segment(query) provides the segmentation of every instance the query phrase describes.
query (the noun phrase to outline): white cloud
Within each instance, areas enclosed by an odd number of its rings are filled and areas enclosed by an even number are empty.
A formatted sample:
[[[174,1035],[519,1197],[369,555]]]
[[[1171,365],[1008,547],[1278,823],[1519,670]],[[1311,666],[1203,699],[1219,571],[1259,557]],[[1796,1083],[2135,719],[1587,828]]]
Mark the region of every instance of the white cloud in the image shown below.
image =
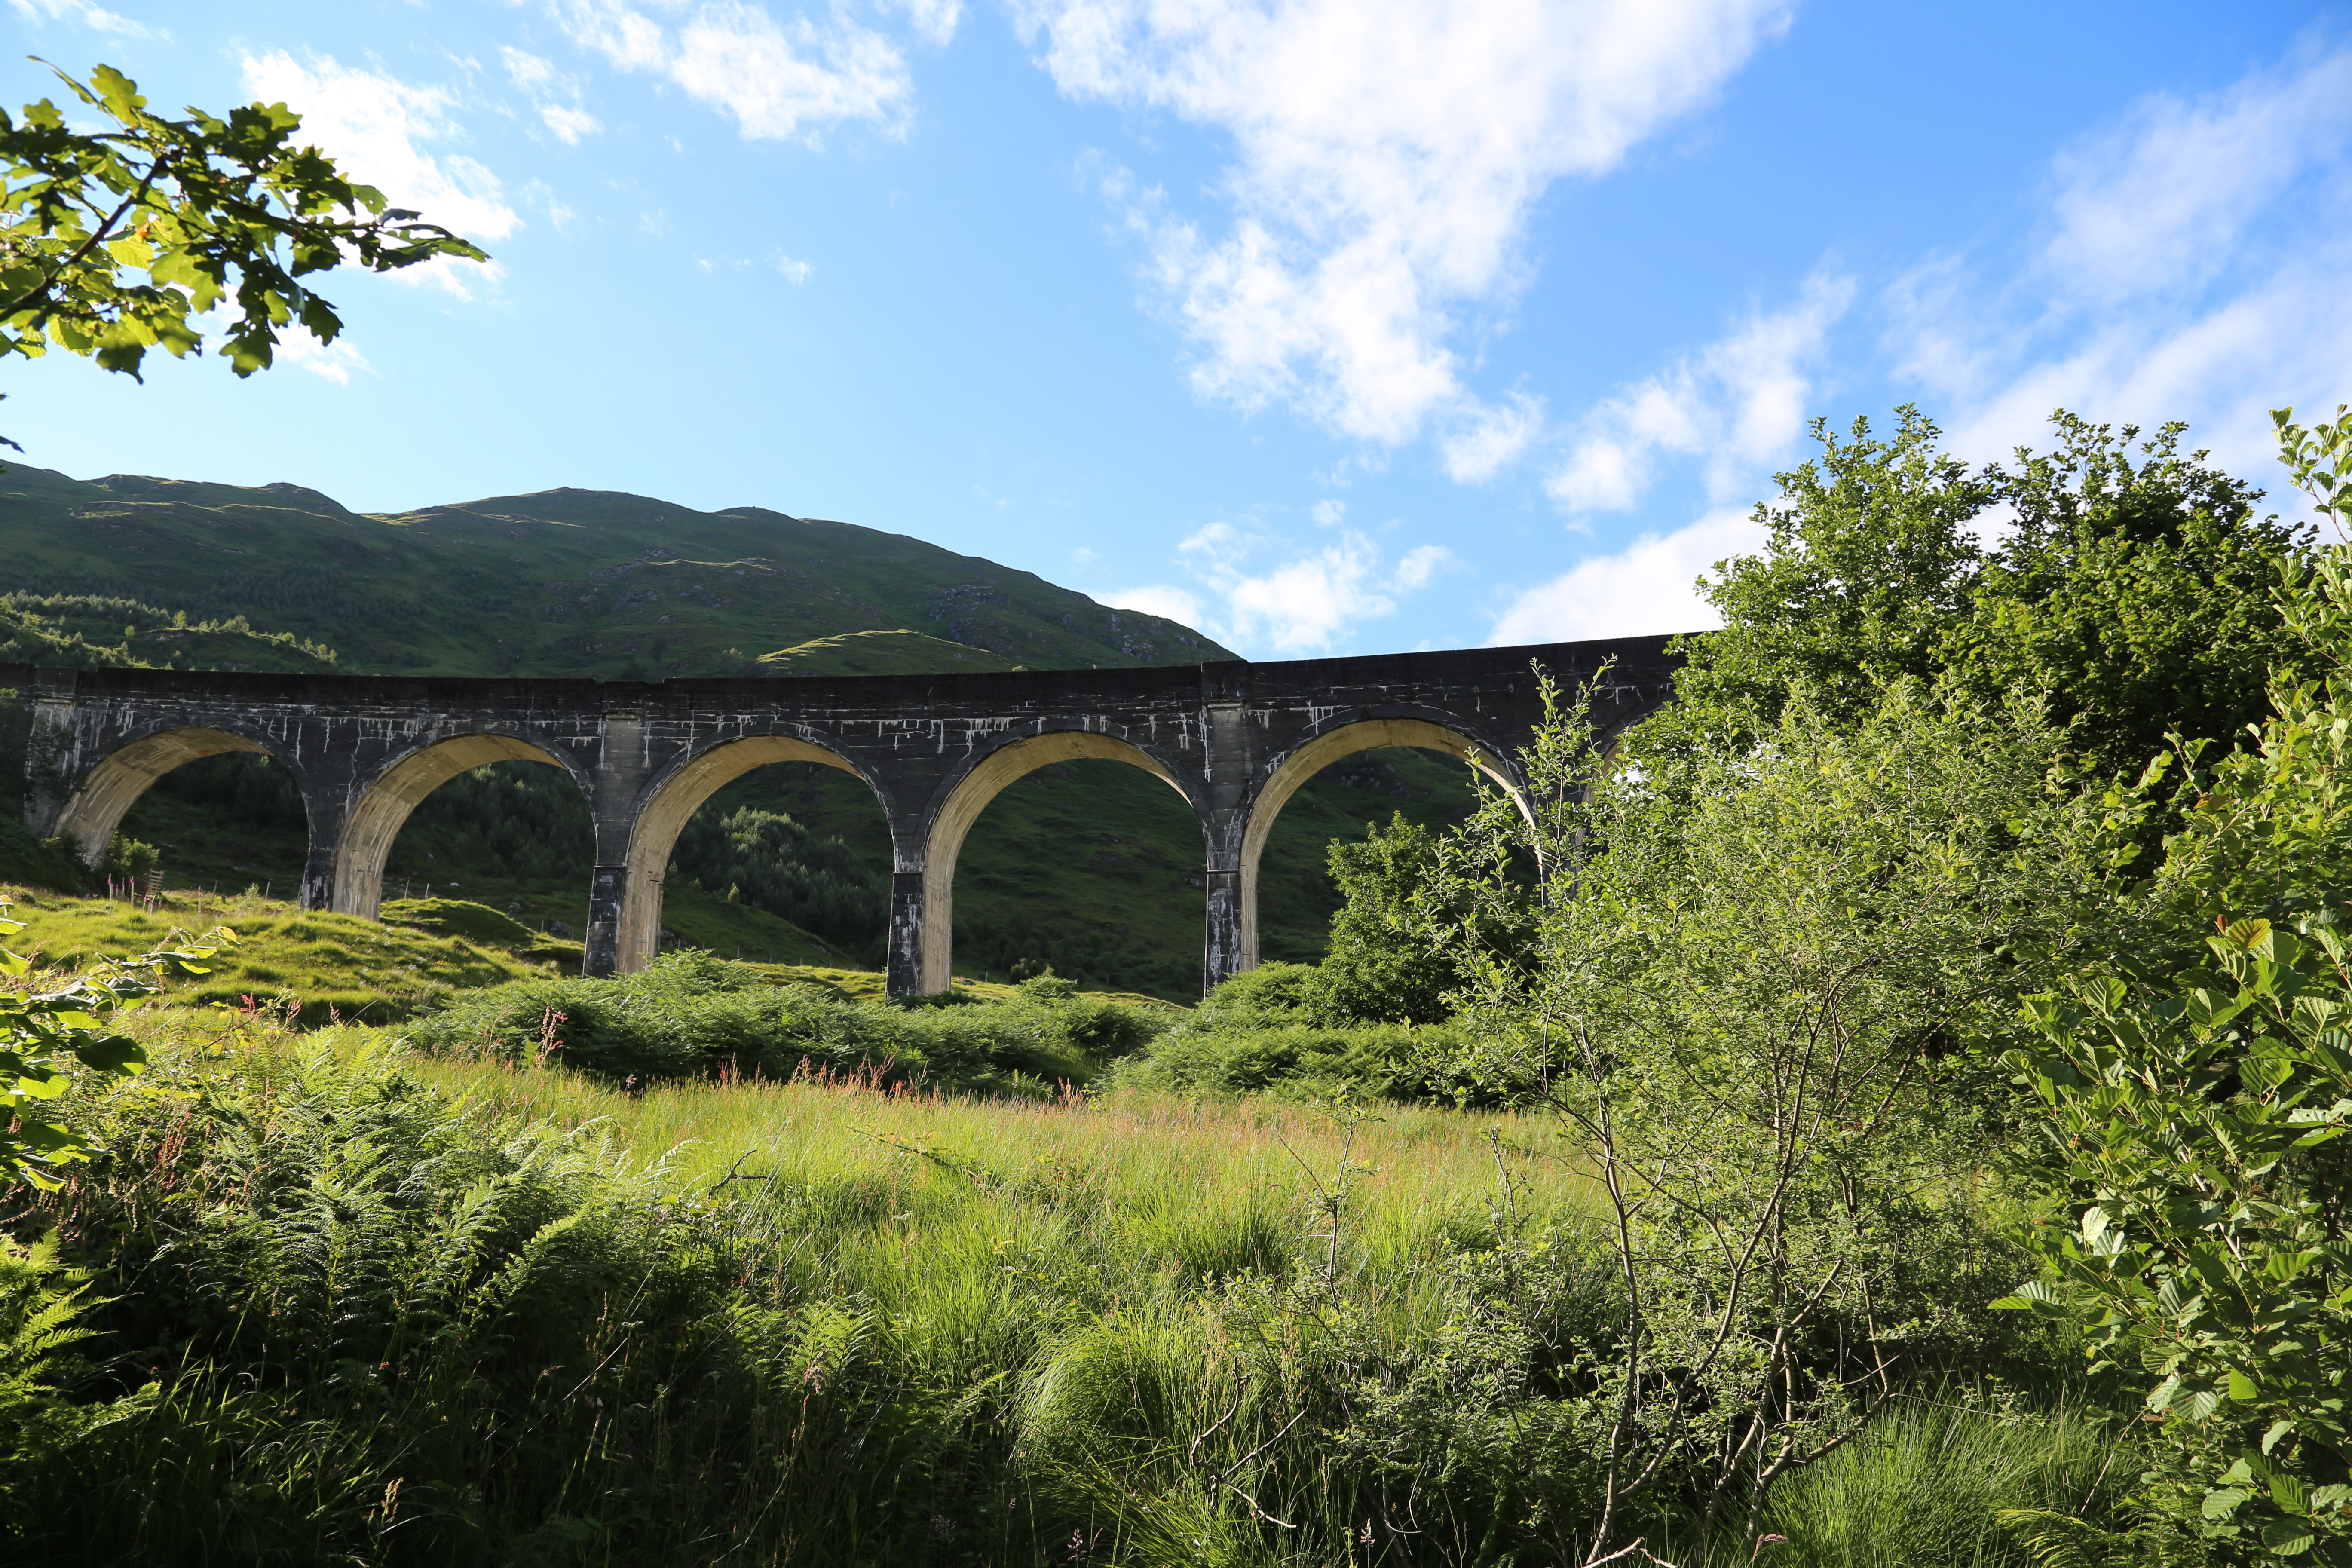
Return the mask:
[[[1580,422],[1567,458],[1547,479],[1547,490],[1570,513],[1633,510],[1654,479],[1661,457],[1702,458],[1709,500],[1719,502],[1749,485],[1802,434],[1815,389],[1811,367],[1821,355],[1827,333],[1846,310],[1854,290],[1851,280],[1818,273],[1807,282],[1797,303],[1781,311],[1756,314],[1740,329],[1669,368],[1606,399]]]
[[[522,195],[527,203],[538,206],[545,212],[551,226],[560,233],[567,237],[572,234],[579,219],[578,213],[561,200],[551,186],[542,181],[531,180],[523,186]]]
[[[13,7],[26,22],[37,23],[43,20],[57,20],[78,24],[96,31],[121,37],[169,42],[171,34],[106,10],[86,0],[11,0]]]
[[[266,100],[282,101],[302,116],[302,137],[331,154],[353,180],[376,186],[395,205],[419,210],[425,218],[478,243],[503,239],[521,225],[494,173],[474,159],[455,153],[429,153],[418,144],[457,135],[457,128],[447,115],[452,94],[439,87],[410,85],[383,72],[341,67],[329,56],[306,65],[282,50],[241,60],[245,89]],[[406,280],[429,279],[469,299],[468,282],[498,279],[497,266],[439,259],[392,275]]]
[[[2045,444],[2047,415],[2059,405],[2111,423],[2189,419],[2194,441],[2237,472],[2257,476],[2269,468],[2274,446],[2265,410],[2285,404],[2333,406],[2352,395],[2352,46],[2303,46],[2279,66],[2258,68],[2227,88],[2192,99],[2157,94],[2055,158],[2046,221],[2032,252],[2005,277],[1994,262],[1937,256],[1896,280],[1883,293],[1887,353],[1897,373],[1947,411],[1952,448],[1973,459],[2003,457],[2017,444]]]
[[[1636,142],[1706,100],[1787,21],[1786,0],[1014,0],[1015,19],[1066,95],[1164,110],[1231,136],[1236,155],[1221,191],[1234,213],[1230,230],[1213,238],[1157,197],[1107,185],[1150,250],[1148,276],[1197,351],[1191,376],[1200,395],[1245,408],[1283,402],[1344,436],[1391,445],[1412,438],[1431,416],[1470,406],[1454,340],[1462,306],[1507,300],[1527,278],[1519,246],[1530,208],[1555,179],[1610,171]],[[1508,446],[1496,437],[1463,443],[1465,472]]]
[[[2240,474],[2266,473],[2273,447],[2266,409],[2286,403],[2331,408],[2352,391],[2352,46],[2306,46],[2201,98],[2154,95],[2056,156],[2032,242],[2008,256],[1930,255],[1876,290],[1880,366],[1922,393],[1948,427],[1948,447],[1971,461],[2001,458],[2019,444],[2047,445],[2047,415],[2059,405],[2111,423],[2190,419],[2193,440]],[[1668,459],[1700,468],[1712,505],[1751,499],[1764,472],[1791,446],[1818,401],[1826,335],[1848,312],[1853,282],[1818,272],[1800,300],[1605,400],[1576,424],[1547,489],[1570,513],[1635,509]],[[1496,644],[1708,627],[1716,618],[1692,584],[1718,560],[1760,546],[1762,535],[1744,513],[1725,510],[1583,562],[1512,601],[1492,628]],[[1996,535],[2005,520],[1989,515],[1979,525]]]
[[[601,129],[601,122],[593,115],[575,107],[544,103],[537,105],[543,121],[551,131],[568,145],[576,145],[583,137]]]
[[[322,343],[306,332],[290,332],[284,335],[273,353],[277,363],[297,366],[340,385],[348,385],[352,372],[372,370],[370,363],[347,337],[339,337],[331,343]]]
[[[884,0],[883,9],[904,13],[911,28],[922,41],[934,47],[943,47],[950,41],[961,19],[961,10],[960,0]]]
[[[795,288],[803,285],[814,275],[815,268],[811,263],[793,258],[780,251],[773,257],[773,264],[780,274]]]
[[[2158,93],[2140,102],[2116,124],[2063,153],[2055,161],[2054,228],[2045,259],[2051,279],[2072,294],[2102,300],[2202,282],[2225,268],[2263,217],[2312,165],[2341,162],[2352,124],[2352,49],[2320,53],[2306,47],[2280,68],[2255,70],[2228,89],[2190,101]]]
[[[1125,589],[1096,596],[1098,603],[1111,607],[1128,609],[1162,617],[1196,628],[1201,626],[1202,611],[1201,601],[1193,595],[1178,587],[1162,584],[1151,584]]]
[[[500,53],[510,79],[520,88],[530,93],[542,92],[556,81],[558,73],[551,62],[542,58],[511,47],[501,46]]]
[[[1409,592],[1423,586],[1439,570],[1456,562],[1454,552],[1445,546],[1431,544],[1419,546],[1410,551],[1400,560],[1392,578],[1399,592]]]
[[[748,140],[813,140],[828,125],[853,121],[873,121],[890,133],[902,133],[912,107],[912,82],[904,57],[891,39],[835,10],[822,25],[802,16],[782,23],[761,6],[743,0],[652,0],[643,8],[628,0],[548,0],[549,8],[576,44],[602,54],[618,68],[658,74],[697,100],[730,116]],[[956,5],[919,1],[907,7],[926,37],[955,26]],[[675,27],[652,11],[683,14]]]
[[[1444,545],[1420,545],[1391,567],[1376,542],[1359,531],[1344,528],[1334,542],[1313,549],[1226,521],[1206,525],[1179,545],[1188,567],[1223,599],[1223,610],[1213,628],[1222,641],[1291,653],[1328,650],[1361,622],[1394,615],[1397,595],[1413,592],[1456,559]],[[1324,501],[1317,506],[1318,520],[1336,526],[1339,503]],[[1270,555],[1276,563],[1253,573],[1252,563]]]
[[[1721,624],[1718,616],[1697,594],[1695,581],[1722,559],[1760,548],[1765,534],[1748,513],[1724,510],[1663,536],[1646,533],[1621,551],[1585,559],[1557,578],[1524,592],[1507,606],[1490,631],[1489,647],[1711,629]]]
[[[1546,409],[1543,399],[1515,392],[1504,405],[1476,407],[1468,411],[1465,424],[1442,440],[1441,449],[1447,474],[1458,483],[1484,483],[1517,458],[1544,431]]]
[[[575,145],[585,136],[602,129],[601,121],[581,107],[582,89],[576,79],[556,68],[550,60],[511,47],[502,47],[500,52],[510,80],[530,98],[546,127],[568,145]]]

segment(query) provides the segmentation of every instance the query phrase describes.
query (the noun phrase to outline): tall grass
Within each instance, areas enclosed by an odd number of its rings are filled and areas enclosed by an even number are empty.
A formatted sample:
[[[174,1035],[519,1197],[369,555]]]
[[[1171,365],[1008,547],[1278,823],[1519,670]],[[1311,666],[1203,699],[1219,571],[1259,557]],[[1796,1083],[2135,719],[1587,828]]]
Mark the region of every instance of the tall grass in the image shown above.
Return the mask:
[[[87,1369],[65,1376],[86,1419],[72,1434],[0,1461],[0,1487],[58,1506],[16,1516],[20,1561],[58,1563],[271,1561],[899,1563],[1159,1562],[1176,1535],[1199,1541],[1193,1561],[1343,1561],[1366,1518],[1390,1533],[1370,1562],[1447,1562],[1412,1545],[1403,1510],[1495,1529],[1492,1488],[1418,1484],[1334,1458],[1333,1438],[1465,1310],[1455,1262],[1492,1233],[1496,1161],[1518,1174],[1519,1205],[1570,1230],[1585,1212],[1581,1178],[1511,1151],[1538,1130],[1420,1111],[1357,1125],[1175,1100],[993,1105],[882,1089],[876,1075],[619,1091],[530,1067],[403,1058],[388,1037],[357,1029],[215,1049],[157,1015],[150,1075],[86,1108],[114,1158],[41,1205],[69,1253],[101,1269]]]
[[[875,1069],[624,1089],[523,1059],[423,1056],[365,1026],[221,1041],[218,1017],[160,1010],[143,1018],[153,1069],[79,1108],[113,1154],[24,1217],[94,1270],[83,1340],[49,1354],[49,1394],[0,1404],[1,1555],[32,1564],[241,1563],[1310,1565],[1574,1564],[1591,1527],[1589,1465],[1603,1423],[1580,1359],[1612,1331],[1607,1259],[1589,1244],[1594,1193],[1538,1121],[1405,1106],[1380,1115],[1133,1092],[1007,1102],[912,1089]],[[1786,1484],[1774,1503],[1775,1561],[1838,1567],[2021,1563],[1988,1522],[1997,1506],[2070,1506],[2099,1489],[2089,1426],[1921,1408]],[[1727,1568],[1753,1545],[1675,1540],[1668,1507],[1651,1538],[1685,1568]]]
[[[2045,1510],[2071,1516],[2109,1514],[2137,1477],[2138,1464],[2114,1415],[2070,1405],[2040,1414],[1926,1397],[1903,1402],[1853,1443],[1790,1478],[1773,1495],[1764,1532],[1784,1538],[1776,1543],[1717,1539],[1682,1553],[1671,1540],[1661,1548],[1687,1568],[1731,1568],[1760,1560],[1780,1568],[2026,1568],[2029,1555],[2018,1535],[1997,1521],[2002,1509]]]

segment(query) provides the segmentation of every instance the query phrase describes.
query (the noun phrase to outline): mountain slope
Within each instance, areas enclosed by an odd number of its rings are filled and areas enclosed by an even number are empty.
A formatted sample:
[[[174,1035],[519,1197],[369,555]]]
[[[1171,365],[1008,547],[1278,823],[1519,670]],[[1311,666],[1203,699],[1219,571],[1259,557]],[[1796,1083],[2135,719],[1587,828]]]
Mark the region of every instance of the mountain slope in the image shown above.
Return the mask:
[[[760,655],[853,632],[910,630],[1036,668],[1199,662],[1236,657],[1200,634],[1164,618],[1108,607],[1026,573],[877,530],[743,507],[709,513],[625,493],[564,489],[384,515],[352,512],[323,494],[286,483],[247,488],[119,475],[81,482],[49,470],[14,466],[0,475],[0,582],[13,592],[126,600],[215,623],[244,616],[255,628],[333,647],[347,672],[635,678],[773,672]]]

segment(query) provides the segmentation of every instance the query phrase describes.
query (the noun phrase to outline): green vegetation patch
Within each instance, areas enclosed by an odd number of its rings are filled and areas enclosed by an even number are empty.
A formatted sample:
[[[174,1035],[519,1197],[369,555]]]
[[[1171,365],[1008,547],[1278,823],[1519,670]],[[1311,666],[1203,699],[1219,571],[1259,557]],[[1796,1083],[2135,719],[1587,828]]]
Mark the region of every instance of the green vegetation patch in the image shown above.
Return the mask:
[[[483,904],[455,899],[412,899],[390,900],[381,907],[380,915],[385,922],[414,927],[435,934],[463,937],[476,942],[511,949],[530,946],[541,941],[541,934],[502,912]]]
[[[1142,1047],[1174,1021],[1169,1010],[1079,997],[1066,982],[1034,980],[1003,1000],[905,1008],[845,1000],[836,987],[775,984],[773,973],[696,950],[664,954],[641,973],[603,980],[542,977],[450,997],[407,1026],[407,1038],[431,1053],[555,1063],[611,1081],[641,1084],[677,1078],[752,1076],[782,1080],[807,1072],[863,1072],[876,1081],[971,1092],[1051,1096],[1059,1085],[1084,1083],[1108,1062]]]
[[[998,654],[905,628],[892,630],[867,630],[815,639],[761,656],[757,662],[761,673],[785,676],[860,676],[1018,671],[1025,667]]]
[[[100,956],[118,957],[174,944],[226,925],[238,939],[215,960],[212,973],[180,982],[170,993],[176,999],[202,1003],[284,1002],[304,1021],[321,1024],[333,1017],[384,1023],[406,1017],[449,992],[511,982],[544,969],[493,944],[344,915],[301,910],[284,901],[244,895],[224,900],[168,896],[152,911],[132,902],[38,893],[17,894],[17,917],[30,921],[27,952],[37,962],[71,970]]]

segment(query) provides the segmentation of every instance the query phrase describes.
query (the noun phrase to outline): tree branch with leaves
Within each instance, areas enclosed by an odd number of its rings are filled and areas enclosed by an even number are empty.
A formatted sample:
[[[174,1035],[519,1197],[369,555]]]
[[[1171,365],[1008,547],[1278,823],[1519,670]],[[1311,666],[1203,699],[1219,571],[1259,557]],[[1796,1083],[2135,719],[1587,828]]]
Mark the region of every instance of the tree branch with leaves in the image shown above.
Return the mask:
[[[299,140],[301,120],[283,104],[248,104],[220,117],[189,107],[178,120],[154,112],[132,79],[102,64],[85,83],[51,66],[79,105],[102,118],[100,129],[79,129],[47,98],[0,117],[0,352],[37,358],[54,348],[94,359],[104,369],[138,377],[147,351],[159,346],[178,358],[203,347],[202,317],[231,306],[220,351],[241,378],[270,365],[283,331],[296,327],[328,343],[343,331],[341,316],[304,279],[347,265],[386,273],[446,258],[488,261],[481,248],[350,178],[325,153]]]

